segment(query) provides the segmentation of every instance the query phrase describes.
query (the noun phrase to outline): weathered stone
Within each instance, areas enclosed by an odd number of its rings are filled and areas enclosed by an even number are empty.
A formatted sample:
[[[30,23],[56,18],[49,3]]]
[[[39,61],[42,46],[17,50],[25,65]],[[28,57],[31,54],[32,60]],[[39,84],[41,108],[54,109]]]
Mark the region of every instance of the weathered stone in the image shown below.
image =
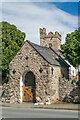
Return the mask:
[[[34,103],[34,105],[39,105],[39,103]]]
[[[5,98],[2,98],[1,101],[4,102],[5,102]]]
[[[66,79],[62,78],[64,79],[61,78],[59,82],[59,99],[60,101],[69,102],[75,102],[80,103],[80,93],[79,95],[80,91],[79,87],[74,85],[75,84],[71,84],[71,82],[70,82]]]
[[[38,103],[42,101],[41,100],[40,97],[36,97],[36,99]]]
[[[60,49],[61,41],[61,35],[57,32],[56,31],[54,35],[52,32],[47,33],[49,34],[47,35],[46,30],[44,34],[44,29],[39,28],[41,29],[40,32],[40,45],[42,46],[49,47],[49,46],[56,50]],[[46,41],[46,42],[45,43],[45,41]]]
[[[51,103],[50,102],[46,102],[46,105],[50,105]]]
[[[44,103],[39,103],[39,105],[44,105]]]

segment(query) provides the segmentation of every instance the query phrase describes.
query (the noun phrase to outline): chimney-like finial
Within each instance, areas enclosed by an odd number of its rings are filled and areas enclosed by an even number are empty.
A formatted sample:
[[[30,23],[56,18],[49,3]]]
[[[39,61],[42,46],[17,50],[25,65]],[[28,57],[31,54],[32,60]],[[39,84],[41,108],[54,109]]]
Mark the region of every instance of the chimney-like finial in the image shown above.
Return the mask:
[[[43,28],[43,33],[46,33],[46,28]]]
[[[44,29],[40,28],[40,34],[45,33],[46,35],[46,28],[42,28]]]

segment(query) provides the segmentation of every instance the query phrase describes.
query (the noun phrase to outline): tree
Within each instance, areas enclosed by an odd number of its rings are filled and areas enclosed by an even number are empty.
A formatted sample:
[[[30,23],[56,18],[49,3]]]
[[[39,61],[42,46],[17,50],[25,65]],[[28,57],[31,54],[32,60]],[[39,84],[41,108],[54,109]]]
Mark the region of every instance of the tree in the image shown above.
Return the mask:
[[[2,40],[2,78],[6,80],[7,81],[8,81],[9,75],[9,64],[13,58],[22,46],[24,44],[25,34],[26,33],[20,31],[20,29],[19,31],[15,25],[12,25],[7,22],[0,22],[0,32],[1,30],[0,35],[0,40]]]
[[[65,44],[61,45],[61,50],[62,48],[61,52],[65,58],[67,60],[75,67],[80,64],[80,28],[77,29],[79,30],[76,30],[70,34],[67,34],[66,40]]]

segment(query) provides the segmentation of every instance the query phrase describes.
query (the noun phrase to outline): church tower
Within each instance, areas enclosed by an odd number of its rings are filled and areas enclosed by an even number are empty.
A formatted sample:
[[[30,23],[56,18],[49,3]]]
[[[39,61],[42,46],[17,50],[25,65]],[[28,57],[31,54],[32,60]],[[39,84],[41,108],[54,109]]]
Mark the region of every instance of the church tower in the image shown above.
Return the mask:
[[[45,28],[41,29],[40,27],[40,45],[43,46],[47,47],[51,47],[55,50],[56,50],[60,49],[61,43],[61,35],[57,32],[56,31],[54,35],[52,32],[47,33],[49,34],[46,33],[46,29]]]

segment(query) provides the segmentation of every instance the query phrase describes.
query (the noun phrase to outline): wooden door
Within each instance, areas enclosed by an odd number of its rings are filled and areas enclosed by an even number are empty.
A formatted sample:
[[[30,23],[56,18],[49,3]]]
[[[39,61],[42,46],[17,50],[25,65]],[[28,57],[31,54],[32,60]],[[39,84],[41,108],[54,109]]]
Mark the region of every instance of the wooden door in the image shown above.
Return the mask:
[[[33,72],[29,71],[25,76],[25,79],[23,89],[23,101],[26,102],[35,102],[36,100],[36,87],[35,80],[35,76]]]
[[[23,90],[23,102],[35,102],[36,100],[36,88],[33,88],[29,86],[25,86],[25,85],[24,83]]]

